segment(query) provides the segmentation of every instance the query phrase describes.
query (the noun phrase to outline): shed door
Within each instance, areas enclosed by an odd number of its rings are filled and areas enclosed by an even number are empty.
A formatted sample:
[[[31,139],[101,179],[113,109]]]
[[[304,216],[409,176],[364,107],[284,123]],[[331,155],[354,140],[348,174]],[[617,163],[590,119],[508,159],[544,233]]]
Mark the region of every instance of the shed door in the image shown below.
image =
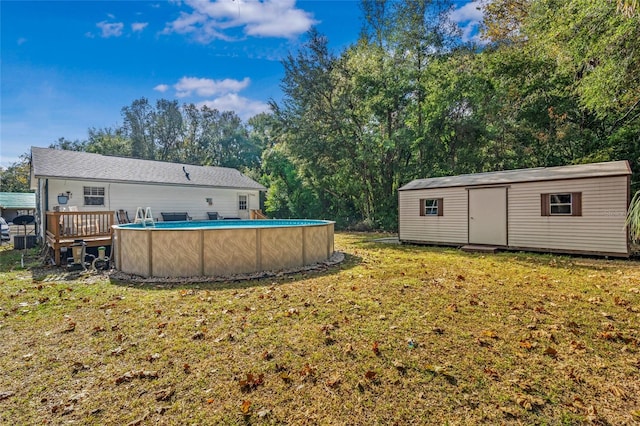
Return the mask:
[[[238,197],[238,217],[241,219],[249,219],[249,209],[248,202],[249,204],[248,198],[249,198],[247,194],[239,194]]]
[[[469,243],[506,246],[507,244],[507,187],[501,187],[499,188],[492,188],[470,189],[468,194],[469,198],[469,206],[468,210],[469,214]]]

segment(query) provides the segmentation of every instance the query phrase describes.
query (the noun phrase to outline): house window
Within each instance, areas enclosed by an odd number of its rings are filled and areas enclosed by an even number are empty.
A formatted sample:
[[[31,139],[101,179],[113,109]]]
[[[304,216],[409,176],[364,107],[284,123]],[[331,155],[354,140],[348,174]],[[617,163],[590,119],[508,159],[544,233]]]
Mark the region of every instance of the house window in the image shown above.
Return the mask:
[[[443,198],[433,198],[431,199],[420,199],[420,216],[443,216]]]
[[[578,192],[572,193],[561,193],[541,194],[541,216],[582,216],[582,193]]]
[[[89,206],[104,206],[105,191],[105,187],[86,187],[86,185],[83,189],[84,197],[84,205]]]
[[[248,204],[247,195],[239,195],[238,199],[239,203],[239,210],[244,211],[242,210],[247,210],[248,206]]]

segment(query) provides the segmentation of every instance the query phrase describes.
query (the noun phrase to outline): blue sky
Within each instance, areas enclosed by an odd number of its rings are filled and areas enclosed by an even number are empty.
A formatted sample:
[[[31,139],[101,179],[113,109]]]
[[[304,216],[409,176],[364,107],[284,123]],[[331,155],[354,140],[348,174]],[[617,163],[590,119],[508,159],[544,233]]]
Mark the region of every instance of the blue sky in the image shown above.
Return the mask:
[[[85,140],[89,127],[102,128],[122,125],[120,110],[136,99],[146,96],[152,102],[160,98],[234,111],[244,119],[266,110],[268,100],[282,97],[279,84],[284,72],[280,60],[299,47],[305,33],[314,25],[327,36],[331,47],[337,52],[356,41],[361,27],[359,0],[184,0],[176,1],[0,1],[0,166],[6,167],[14,162],[32,146],[47,146],[61,138]],[[466,37],[472,37],[481,18],[476,2],[458,0],[452,18],[461,26]]]

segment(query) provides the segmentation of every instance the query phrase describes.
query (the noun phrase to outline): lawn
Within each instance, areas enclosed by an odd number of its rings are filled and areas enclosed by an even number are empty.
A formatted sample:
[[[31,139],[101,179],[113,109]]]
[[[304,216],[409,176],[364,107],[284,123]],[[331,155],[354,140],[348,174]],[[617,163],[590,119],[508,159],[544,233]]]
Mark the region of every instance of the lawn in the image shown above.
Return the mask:
[[[467,254],[454,249],[375,243],[376,234],[338,234],[334,245],[346,255],[344,263],[323,270],[252,281],[183,284],[120,282],[103,273],[69,274],[60,269],[40,267],[37,252],[32,250],[21,267],[20,252],[0,249],[0,423],[5,424],[329,424],[367,425],[392,424],[630,424],[640,421],[640,262],[517,253],[491,255]]]

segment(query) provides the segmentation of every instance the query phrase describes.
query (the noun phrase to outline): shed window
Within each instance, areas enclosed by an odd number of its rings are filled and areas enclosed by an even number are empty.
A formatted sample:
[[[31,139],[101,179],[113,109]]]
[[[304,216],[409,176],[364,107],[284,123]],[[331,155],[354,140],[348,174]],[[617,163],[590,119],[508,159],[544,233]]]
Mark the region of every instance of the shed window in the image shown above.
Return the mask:
[[[433,198],[431,199],[420,199],[420,216],[443,216],[443,198]]]
[[[579,192],[575,192],[573,193],[563,193],[541,194],[541,216],[582,216],[581,193]]]
[[[89,206],[103,206],[105,197],[105,187],[89,187],[85,186],[83,189],[84,197],[84,205]]]
[[[247,210],[248,206],[248,199],[247,195],[239,195],[238,199],[239,205],[239,210]]]

